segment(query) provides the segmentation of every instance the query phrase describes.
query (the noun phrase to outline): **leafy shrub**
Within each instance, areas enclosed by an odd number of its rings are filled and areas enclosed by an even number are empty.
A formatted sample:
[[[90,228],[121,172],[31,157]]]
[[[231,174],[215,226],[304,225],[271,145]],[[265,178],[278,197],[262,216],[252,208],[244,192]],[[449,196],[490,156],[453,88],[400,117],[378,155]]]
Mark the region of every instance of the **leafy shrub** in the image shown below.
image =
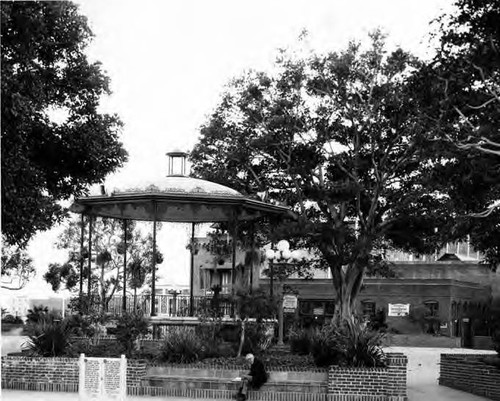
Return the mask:
[[[9,324],[23,324],[23,320],[18,316],[14,316],[10,314],[6,314],[2,319],[2,323]]]
[[[127,357],[131,356],[135,349],[135,344],[138,338],[149,333],[149,324],[147,318],[144,317],[143,313],[138,311],[134,313],[125,313],[117,320],[116,335],[117,341],[121,344]]]
[[[197,361],[202,357],[204,350],[203,345],[199,337],[197,337],[194,331],[188,328],[181,327],[169,333],[169,335],[164,339],[160,349],[160,354],[158,358],[161,361],[179,363],[188,363]]]
[[[49,320],[49,312],[48,307],[41,305],[37,305],[39,306],[34,306],[33,309],[28,309],[27,318],[27,323],[30,324],[35,324],[45,320]]]
[[[267,326],[262,323],[249,323],[247,322],[245,326],[245,337],[242,350],[242,354],[246,355],[248,353],[259,353],[264,350],[264,344],[266,344],[266,338]]]
[[[344,331],[345,334],[343,338],[345,349],[345,357],[348,366],[357,367],[370,367],[385,366],[385,356],[381,348],[383,334],[372,331],[367,328],[355,323],[349,323]]]
[[[384,308],[378,308],[374,316],[371,317],[369,322],[368,325],[370,329],[370,330],[377,331],[386,331],[388,326],[386,322],[386,312]]]
[[[70,357],[79,357],[79,355],[83,353],[87,356],[95,356],[90,354],[93,347],[90,342],[86,339],[79,339],[71,338],[71,346],[67,349],[65,354]]]
[[[332,325],[325,326],[313,337],[311,350],[315,363],[319,366],[335,365],[353,367],[368,367],[385,366],[385,356],[381,348],[383,334],[369,330],[368,328],[357,323],[347,322],[340,328],[333,327]]]
[[[332,365],[344,365],[344,361],[342,337],[332,325],[325,325],[320,330],[316,328],[311,340],[311,351],[315,364],[320,367]]]
[[[226,358],[233,357],[236,353],[236,345],[231,343],[225,342],[220,342],[217,346],[215,351],[211,354],[204,351],[203,358],[219,357],[222,358]]]
[[[77,336],[92,337],[95,333],[95,328],[93,325],[91,317],[87,315],[77,314],[66,316],[65,320],[67,325],[70,329],[73,335]]]
[[[203,345],[203,357],[215,357],[220,356],[220,347],[223,341],[221,334],[222,330],[222,326],[220,320],[217,319],[213,321],[206,321],[197,326],[195,330],[196,335],[200,340]]]
[[[94,357],[111,357],[115,358],[120,357],[123,352],[123,345],[119,343],[115,342],[109,342],[107,341],[93,345],[92,345],[87,348],[87,352],[83,352],[87,355],[85,356]]]
[[[28,348],[32,354],[45,357],[52,357],[63,356],[69,351],[71,344],[70,339],[71,333],[71,329],[67,326],[66,322],[56,321],[42,321],[41,322],[32,324],[28,344]]]
[[[291,328],[289,332],[288,336],[291,352],[294,354],[302,355],[306,355],[310,353],[312,348],[312,339],[311,330],[304,329],[298,328]]]

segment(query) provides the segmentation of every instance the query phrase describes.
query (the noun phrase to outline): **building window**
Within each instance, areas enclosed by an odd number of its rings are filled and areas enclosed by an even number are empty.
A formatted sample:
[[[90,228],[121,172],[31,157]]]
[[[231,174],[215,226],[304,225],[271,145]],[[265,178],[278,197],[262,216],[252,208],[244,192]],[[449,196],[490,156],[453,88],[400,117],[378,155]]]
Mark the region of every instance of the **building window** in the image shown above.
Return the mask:
[[[324,324],[329,323],[333,316],[335,312],[335,302],[328,300],[299,300],[299,306],[298,304],[300,322],[303,327],[313,327],[315,326],[320,327]]]
[[[454,301],[453,300],[451,307],[451,318],[453,319],[457,319],[458,315],[457,310],[457,303]]]
[[[436,301],[428,301],[424,303],[424,305],[426,309],[426,316],[429,317],[437,317],[439,314],[439,303]]]
[[[299,313],[302,315],[311,315],[312,313],[312,306],[311,302],[307,301],[301,300],[299,302]]]
[[[221,285],[222,291],[220,291],[224,294],[226,294],[230,293],[230,285],[231,275],[231,271],[221,271],[220,273],[221,281]]]
[[[367,301],[363,301],[362,304],[362,315],[367,318],[372,318],[375,316],[376,310],[376,306],[375,302]]]
[[[312,300],[299,300],[299,312],[301,315],[316,316],[320,316],[333,317],[335,310],[335,305],[334,301]]]
[[[207,282],[207,271],[202,269],[200,269],[199,274],[199,289],[202,290],[206,290]]]

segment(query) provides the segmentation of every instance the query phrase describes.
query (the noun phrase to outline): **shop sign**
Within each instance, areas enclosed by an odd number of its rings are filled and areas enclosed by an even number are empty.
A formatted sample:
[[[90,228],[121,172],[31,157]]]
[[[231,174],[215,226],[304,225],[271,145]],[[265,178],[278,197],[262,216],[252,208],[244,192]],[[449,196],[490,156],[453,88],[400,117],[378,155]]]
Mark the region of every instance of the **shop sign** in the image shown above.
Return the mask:
[[[283,308],[284,312],[289,312],[293,313],[296,309],[298,304],[297,296],[288,294],[283,296]]]
[[[388,304],[388,316],[395,316],[399,317],[402,316],[406,316],[409,314],[410,308],[410,304]]]

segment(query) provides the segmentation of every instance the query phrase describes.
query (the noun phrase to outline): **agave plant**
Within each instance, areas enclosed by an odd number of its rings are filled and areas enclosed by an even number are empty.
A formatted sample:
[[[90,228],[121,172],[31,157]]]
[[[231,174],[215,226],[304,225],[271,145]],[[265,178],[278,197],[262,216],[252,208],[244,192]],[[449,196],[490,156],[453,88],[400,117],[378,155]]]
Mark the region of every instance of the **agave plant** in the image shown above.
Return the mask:
[[[385,354],[383,352],[381,348],[382,339],[384,334],[379,332],[371,331],[367,327],[354,322],[349,321],[346,325],[343,338],[345,358],[349,366],[356,367],[374,367],[385,366],[386,362]]]
[[[346,365],[345,360],[345,355],[343,339],[337,328],[332,325],[325,325],[319,330],[317,328],[311,337],[311,351],[315,364],[320,367],[334,365],[342,366]]]
[[[35,355],[46,357],[55,357],[64,355],[68,352],[71,345],[70,337],[71,335],[71,328],[63,321],[43,321],[42,321],[33,325],[27,345],[30,352]]]
[[[325,326],[313,336],[312,340],[311,351],[316,364],[320,366],[336,365],[354,367],[376,367],[385,366],[385,355],[381,348],[383,333],[372,331],[357,322],[346,321],[340,328],[330,325]]]

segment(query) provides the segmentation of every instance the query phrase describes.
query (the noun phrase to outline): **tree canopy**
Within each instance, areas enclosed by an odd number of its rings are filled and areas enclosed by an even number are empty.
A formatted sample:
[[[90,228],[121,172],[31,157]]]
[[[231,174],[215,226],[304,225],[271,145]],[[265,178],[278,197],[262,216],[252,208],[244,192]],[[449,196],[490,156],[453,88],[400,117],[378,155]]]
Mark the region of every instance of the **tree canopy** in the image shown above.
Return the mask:
[[[35,269],[33,265],[33,261],[29,256],[25,250],[15,246],[10,246],[3,244],[1,252],[1,288],[9,290],[18,290],[23,288],[36,273]]]
[[[119,140],[119,134],[122,123],[117,116],[98,112],[100,97],[110,93],[108,79],[98,62],[90,63],[85,55],[85,49],[92,37],[86,18],[79,14],[77,5],[67,1],[1,1],[1,109],[2,125],[1,129],[2,233],[8,243],[23,246],[37,231],[48,229],[66,214],[59,201],[84,194],[89,185],[102,181],[106,175],[114,171],[126,161],[126,153]]]
[[[274,74],[252,71],[231,82],[216,109],[201,130],[201,138],[191,155],[195,175],[228,185],[250,195],[265,191],[269,200],[286,203],[294,208],[300,216],[299,225],[293,229],[306,244],[319,250],[332,275],[341,318],[351,318],[355,299],[361,287],[363,274],[374,251],[379,251],[384,243],[401,248],[423,252],[432,250],[437,246],[435,229],[441,217],[433,211],[442,207],[440,198],[432,196],[423,184],[430,169],[427,139],[430,121],[422,117],[419,102],[414,101],[414,73],[422,64],[411,55],[401,49],[387,53],[382,32],[373,32],[368,49],[352,41],[344,51],[298,57],[281,52]]]
[[[453,223],[442,232],[451,240],[462,239],[469,235],[471,244],[486,256],[486,260],[494,269],[500,262],[500,45],[500,4],[496,1],[458,0],[455,4],[455,11],[438,19],[437,23],[440,46],[434,59],[419,71],[420,88],[416,91],[421,95],[423,114],[433,122],[429,135],[434,137],[436,150],[442,160],[433,168],[431,185],[449,201],[448,212],[454,215]]]

